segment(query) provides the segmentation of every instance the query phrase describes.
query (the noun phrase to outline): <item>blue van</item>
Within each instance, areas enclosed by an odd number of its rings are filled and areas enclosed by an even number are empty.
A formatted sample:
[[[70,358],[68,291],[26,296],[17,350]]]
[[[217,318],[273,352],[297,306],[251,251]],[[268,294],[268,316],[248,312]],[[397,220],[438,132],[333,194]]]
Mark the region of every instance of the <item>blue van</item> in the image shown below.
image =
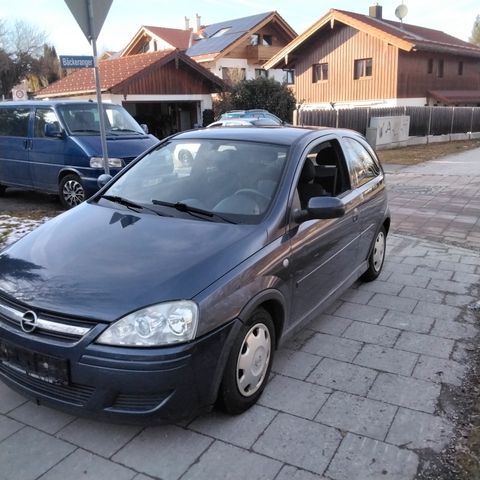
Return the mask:
[[[87,101],[24,101],[22,102],[0,102],[0,195],[10,186],[58,194],[63,207],[70,208],[80,203],[98,190],[97,179],[104,171],[101,145],[98,107],[96,103]],[[112,176],[116,174],[123,167],[158,141],[153,135],[147,134],[122,106],[114,104],[103,104],[106,126],[108,161]]]

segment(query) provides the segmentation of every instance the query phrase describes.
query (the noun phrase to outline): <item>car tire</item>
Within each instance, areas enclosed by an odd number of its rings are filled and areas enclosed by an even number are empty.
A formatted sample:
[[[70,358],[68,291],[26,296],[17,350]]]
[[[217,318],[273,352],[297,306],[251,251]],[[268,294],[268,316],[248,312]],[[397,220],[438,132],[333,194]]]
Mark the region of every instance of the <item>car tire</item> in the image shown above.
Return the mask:
[[[275,330],[271,316],[264,308],[258,308],[241,328],[235,340],[228,358],[219,391],[218,404],[221,409],[230,414],[234,415],[242,413],[256,403],[267,383],[272,364],[275,342]]]
[[[61,204],[67,209],[72,208],[84,201],[86,197],[85,191],[81,181],[77,174],[70,174],[63,177],[60,182],[59,187],[59,195]]]
[[[386,232],[384,227],[382,226],[378,232],[375,238],[368,261],[368,270],[359,278],[363,281],[369,282],[375,280],[380,274],[382,270],[384,262],[386,245]]]
[[[3,196],[4,196],[7,187],[3,185],[0,184],[0,197]]]
[[[191,152],[189,150],[183,149],[181,150],[180,150],[178,154],[178,158],[182,165],[186,166],[190,165],[193,160],[193,156]]]

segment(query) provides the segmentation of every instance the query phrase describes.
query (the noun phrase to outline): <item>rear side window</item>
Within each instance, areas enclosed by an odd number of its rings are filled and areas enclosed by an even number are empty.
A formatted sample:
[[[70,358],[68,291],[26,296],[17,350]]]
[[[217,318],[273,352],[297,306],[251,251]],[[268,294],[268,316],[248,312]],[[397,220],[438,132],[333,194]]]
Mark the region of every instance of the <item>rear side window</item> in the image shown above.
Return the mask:
[[[353,138],[343,137],[343,141],[345,148],[345,152],[352,176],[353,184],[358,187],[366,183],[379,175],[381,171],[376,159],[374,159],[363,145]]]
[[[55,124],[59,127],[58,119],[55,113],[52,109],[48,108],[37,108],[35,113],[34,134],[35,137],[45,137],[45,128],[46,124]]]
[[[9,136],[26,137],[28,134],[28,125],[30,112],[30,108],[0,108],[0,136]]]

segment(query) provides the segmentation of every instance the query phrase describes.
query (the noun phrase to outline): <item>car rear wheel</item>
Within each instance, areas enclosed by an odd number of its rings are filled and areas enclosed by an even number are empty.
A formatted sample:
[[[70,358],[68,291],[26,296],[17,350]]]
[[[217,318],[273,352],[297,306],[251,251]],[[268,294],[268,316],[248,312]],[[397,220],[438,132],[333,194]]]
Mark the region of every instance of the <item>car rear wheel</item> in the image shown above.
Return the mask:
[[[258,308],[252,315],[247,323],[243,325],[234,343],[227,362],[219,392],[219,406],[229,414],[240,414],[255,404],[263,391],[267,382],[273,359],[273,351],[275,343],[275,332],[273,322],[269,313],[264,308]]]
[[[69,174],[62,178],[59,185],[59,193],[60,201],[63,206],[68,209],[72,208],[84,201],[86,197],[84,188],[79,177],[74,174]]]
[[[372,281],[376,279],[380,274],[383,267],[385,255],[386,243],[386,232],[384,227],[382,226],[378,232],[375,238],[371,253],[368,261],[369,267],[367,271],[362,275],[361,280],[366,281]]]

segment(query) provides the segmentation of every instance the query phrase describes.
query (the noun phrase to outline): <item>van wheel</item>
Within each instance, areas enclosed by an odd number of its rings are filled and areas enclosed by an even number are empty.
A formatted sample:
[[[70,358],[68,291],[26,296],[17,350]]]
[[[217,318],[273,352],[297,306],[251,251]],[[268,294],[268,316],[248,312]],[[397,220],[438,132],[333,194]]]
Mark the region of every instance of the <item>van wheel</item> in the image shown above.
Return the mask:
[[[6,186],[2,185],[0,185],[0,196],[3,196],[4,195],[6,190]]]
[[[68,209],[72,208],[79,204],[85,200],[85,191],[82,184],[80,178],[74,174],[70,174],[63,177],[60,182],[59,187],[59,193],[60,201],[63,206]]]
[[[370,256],[368,260],[369,265],[368,270],[359,278],[363,281],[372,281],[376,279],[380,274],[384,263],[386,244],[386,232],[384,227],[382,226],[378,232],[375,238]]]
[[[246,324],[242,326],[228,358],[219,392],[218,405],[226,412],[232,414],[240,414],[255,404],[266,386],[272,364],[275,341],[275,331],[271,316],[264,308],[257,308]]]

